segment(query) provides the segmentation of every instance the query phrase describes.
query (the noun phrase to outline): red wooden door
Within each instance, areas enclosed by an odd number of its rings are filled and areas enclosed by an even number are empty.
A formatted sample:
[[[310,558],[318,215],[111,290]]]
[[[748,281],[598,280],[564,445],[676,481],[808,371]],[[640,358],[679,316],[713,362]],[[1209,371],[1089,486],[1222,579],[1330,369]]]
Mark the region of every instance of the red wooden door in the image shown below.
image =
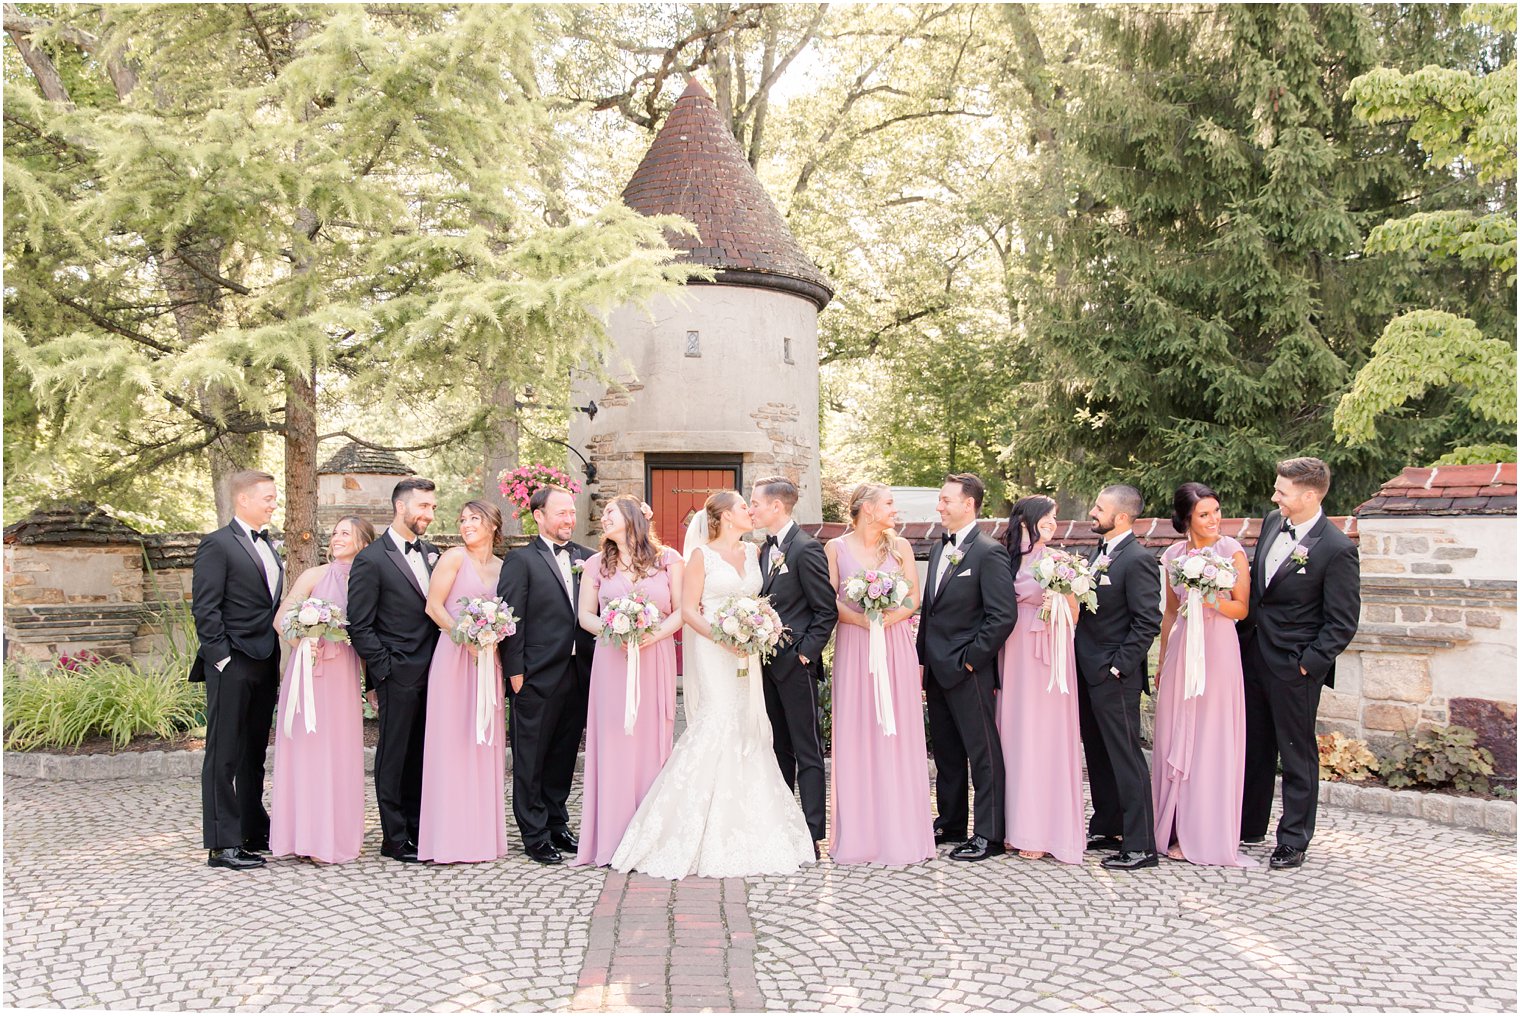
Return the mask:
[[[652,525],[659,540],[679,553],[684,551],[685,532],[692,513],[701,510],[708,496],[716,491],[737,489],[737,470],[733,468],[704,468],[650,467],[647,500],[653,511]],[[682,634],[675,635],[678,673],[684,674],[684,664],[681,644]]]

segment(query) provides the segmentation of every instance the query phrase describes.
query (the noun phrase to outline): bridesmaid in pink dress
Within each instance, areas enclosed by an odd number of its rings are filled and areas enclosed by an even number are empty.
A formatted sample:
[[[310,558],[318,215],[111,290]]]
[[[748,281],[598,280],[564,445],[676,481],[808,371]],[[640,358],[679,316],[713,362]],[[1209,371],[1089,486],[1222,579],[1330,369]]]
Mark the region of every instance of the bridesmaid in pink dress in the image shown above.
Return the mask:
[[[998,694],[997,721],[1006,770],[1006,844],[1027,859],[1039,859],[1049,854],[1064,863],[1081,864],[1085,846],[1082,771],[1073,627],[1057,645],[1053,625],[1039,617],[1049,595],[1032,574],[1032,566],[1048,553],[1047,543],[1056,534],[1056,502],[1040,495],[1017,501],[1010,516],[1005,537],[1015,575],[1018,619],[1000,655],[1001,686]],[[1066,687],[1052,686],[1056,654],[1065,656]],[[1066,596],[1074,623],[1079,609],[1075,597]]]
[[[639,650],[639,699],[632,731],[625,732],[627,651],[614,644],[597,641],[590,680],[581,829],[574,865],[608,866],[639,804],[671,753],[674,735],[676,655],[673,637],[681,628],[682,557],[659,544],[650,524],[648,508],[631,495],[619,495],[606,506],[601,518],[603,537],[601,552],[586,560],[580,589],[579,620],[582,627],[598,635],[603,629],[599,614],[610,600],[638,591],[656,605],[663,619]]]
[[[1161,559],[1164,567],[1193,547],[1212,547],[1217,554],[1233,560],[1238,575],[1232,593],[1221,594],[1217,605],[1203,604],[1201,620],[1178,612],[1187,590],[1168,585],[1161,637],[1161,659],[1156,704],[1152,778],[1157,845],[1168,845],[1168,857],[1203,864],[1254,868],[1258,863],[1238,851],[1244,775],[1245,728],[1242,665],[1235,623],[1247,615],[1250,576],[1244,550],[1236,540],[1221,535],[1218,495],[1201,483],[1184,483],[1174,494],[1173,527],[1188,538],[1167,549]],[[1185,699],[1185,649],[1188,625],[1201,622],[1204,627],[1204,689],[1200,695]]]
[[[909,865],[935,857],[919,663],[909,621],[920,605],[919,581],[911,545],[892,530],[896,512],[890,488],[877,482],[857,486],[849,504],[853,531],[826,544],[831,581],[839,592],[839,616],[833,663],[832,791],[833,811],[831,858],[839,864]],[[868,569],[903,574],[911,584],[908,603],[883,617],[894,733],[887,736],[878,720],[875,683],[869,669],[869,623],[859,605],[846,601],[842,587],[855,575]]]
[[[287,735],[284,720],[290,701],[295,653],[290,654],[276,712],[275,761],[271,808],[270,849],[275,856],[295,855],[326,863],[350,862],[359,856],[364,835],[365,809],[361,661],[351,646],[322,640],[316,644],[313,677],[315,730],[308,732],[305,713],[294,714]],[[351,515],[338,520],[328,542],[331,562],[302,572],[276,614],[276,629],[290,608],[308,598],[319,597],[346,608],[349,573],[354,556],[376,536],[372,525]],[[304,694],[296,702],[304,709]]]
[[[461,598],[495,597],[502,560],[492,553],[501,528],[501,511],[487,502],[472,499],[461,508],[458,527],[465,546],[446,551],[435,566],[428,585],[427,612],[445,634],[438,640],[429,673],[417,858],[442,863],[491,861],[507,853],[505,817],[505,749],[504,698],[498,653],[487,650],[493,662],[494,707],[485,744],[476,742],[477,647],[455,644],[448,635],[462,609]]]

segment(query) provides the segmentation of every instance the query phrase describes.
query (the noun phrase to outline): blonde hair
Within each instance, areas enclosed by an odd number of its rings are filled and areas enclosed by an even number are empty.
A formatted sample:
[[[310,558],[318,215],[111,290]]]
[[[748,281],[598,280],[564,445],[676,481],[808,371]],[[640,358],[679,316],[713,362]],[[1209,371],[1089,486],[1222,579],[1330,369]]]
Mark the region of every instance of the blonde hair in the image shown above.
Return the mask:
[[[852,529],[858,528],[858,517],[861,510],[866,503],[878,500],[881,496],[890,492],[888,485],[882,483],[868,482],[857,486],[850,496],[848,510]],[[884,561],[889,557],[897,561],[902,568],[906,569],[909,565],[898,552],[896,541],[898,536],[893,528],[887,527],[881,535],[877,547]]]
[[[738,494],[730,489],[712,493],[706,500],[704,506],[707,515],[709,540],[715,540],[719,535],[721,527],[721,517],[723,513],[729,510],[742,500]]]

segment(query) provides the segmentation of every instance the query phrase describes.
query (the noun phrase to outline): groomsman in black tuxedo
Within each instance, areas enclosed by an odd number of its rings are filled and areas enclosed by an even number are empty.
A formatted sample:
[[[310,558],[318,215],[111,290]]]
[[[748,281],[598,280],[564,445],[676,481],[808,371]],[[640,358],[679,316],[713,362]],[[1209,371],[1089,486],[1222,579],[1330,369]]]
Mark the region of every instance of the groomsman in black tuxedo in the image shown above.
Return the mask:
[[[819,852],[818,842],[825,838],[827,797],[819,718],[817,685],[822,679],[821,655],[837,622],[836,592],[829,579],[829,568],[823,545],[799,528],[791,516],[799,497],[796,484],[779,475],[756,480],[749,505],[756,524],[768,532],[759,556],[763,579],[761,594],[767,596],[787,630],[776,655],[763,669],[766,710],[772,727],[774,750],[788,788],[799,788],[803,811],[814,842],[815,857]]]
[[[382,829],[381,855],[403,862],[416,862],[421,793],[428,674],[440,629],[426,614],[426,599],[431,573],[439,555],[436,547],[422,538],[434,517],[437,501],[433,481],[409,476],[392,489],[393,520],[387,530],[357,554],[350,573],[348,606],[350,641],[366,665],[366,683],[374,695],[380,728],[375,760],[375,785]]]
[[[1320,506],[1330,487],[1330,470],[1320,459],[1305,457],[1279,461],[1272,501],[1279,507],[1263,519],[1252,572],[1249,613],[1239,624],[1245,693],[1246,749],[1241,835],[1244,842],[1262,842],[1267,831],[1279,754],[1282,768],[1283,806],[1270,868],[1284,869],[1300,867],[1314,831],[1318,797],[1318,751],[1315,722],[1322,686],[1333,685],[1335,661],[1357,632],[1360,609],[1359,555],[1355,544],[1325,517]]]
[[[1089,515],[1100,540],[1090,559],[1099,570],[1096,612],[1079,612],[1075,632],[1080,730],[1085,750],[1094,813],[1090,821],[1088,849],[1114,851],[1100,863],[1108,869],[1129,870],[1157,866],[1150,778],[1140,739],[1140,696],[1148,681],[1148,652],[1162,625],[1159,560],[1134,537],[1131,525],[1143,510],[1143,497],[1135,487],[1113,484],[1101,490]]]
[[[199,646],[188,680],[206,683],[206,740],[202,776],[203,834],[209,866],[243,870],[265,865],[258,851],[268,851],[269,816],[262,802],[266,752],[279,688],[279,650],[274,617],[283,592],[284,570],[265,529],[279,501],[274,478],[268,473],[244,469],[228,477],[235,515],[228,525],[201,538],[192,569],[192,606]]]
[[[968,761],[976,796],[974,834],[950,852],[951,859],[976,862],[1004,852],[1005,771],[995,717],[994,694],[1000,683],[998,655],[1017,618],[1010,557],[1002,544],[979,532],[977,521],[986,489],[977,476],[967,473],[948,475],[939,495],[937,509],[946,532],[931,554],[918,635],[918,653],[924,669],[928,716],[937,772],[935,791],[940,815],[935,822],[935,843],[957,841],[966,835],[969,808],[967,772]]]
[[[500,650],[509,686],[514,815],[528,856],[541,864],[561,864],[562,852],[574,854],[579,845],[569,826],[568,800],[581,738],[585,728],[595,638],[578,624],[576,609],[579,600],[580,570],[592,551],[570,541],[577,520],[574,496],[561,487],[545,486],[533,493],[529,505],[540,536],[505,557],[497,591],[520,620],[516,633],[505,641]]]

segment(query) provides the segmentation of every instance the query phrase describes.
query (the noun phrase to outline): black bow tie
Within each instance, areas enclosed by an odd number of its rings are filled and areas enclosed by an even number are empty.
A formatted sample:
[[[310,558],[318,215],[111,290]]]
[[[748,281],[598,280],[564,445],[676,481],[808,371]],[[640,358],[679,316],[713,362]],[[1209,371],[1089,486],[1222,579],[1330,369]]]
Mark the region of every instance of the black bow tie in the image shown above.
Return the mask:
[[[415,552],[421,553],[421,545],[420,540],[414,542],[410,541],[404,542],[403,553],[408,554]]]
[[[570,551],[568,544],[551,544],[552,549],[555,554],[563,554],[568,555]]]
[[[942,544],[947,545],[954,546],[956,541],[955,535],[950,533],[942,534]]]
[[[1294,525],[1290,523],[1285,523],[1283,531],[1292,539],[1296,539],[1296,529]]]
[[[763,544],[762,549],[767,551],[772,548],[779,546],[777,538],[773,535],[766,538]]]
[[[1108,554],[1110,549],[1110,544],[1106,541],[1100,541],[1098,552],[1100,557]]]
[[[261,539],[272,546],[272,538],[267,530],[250,530],[250,536],[252,540],[256,542]]]

